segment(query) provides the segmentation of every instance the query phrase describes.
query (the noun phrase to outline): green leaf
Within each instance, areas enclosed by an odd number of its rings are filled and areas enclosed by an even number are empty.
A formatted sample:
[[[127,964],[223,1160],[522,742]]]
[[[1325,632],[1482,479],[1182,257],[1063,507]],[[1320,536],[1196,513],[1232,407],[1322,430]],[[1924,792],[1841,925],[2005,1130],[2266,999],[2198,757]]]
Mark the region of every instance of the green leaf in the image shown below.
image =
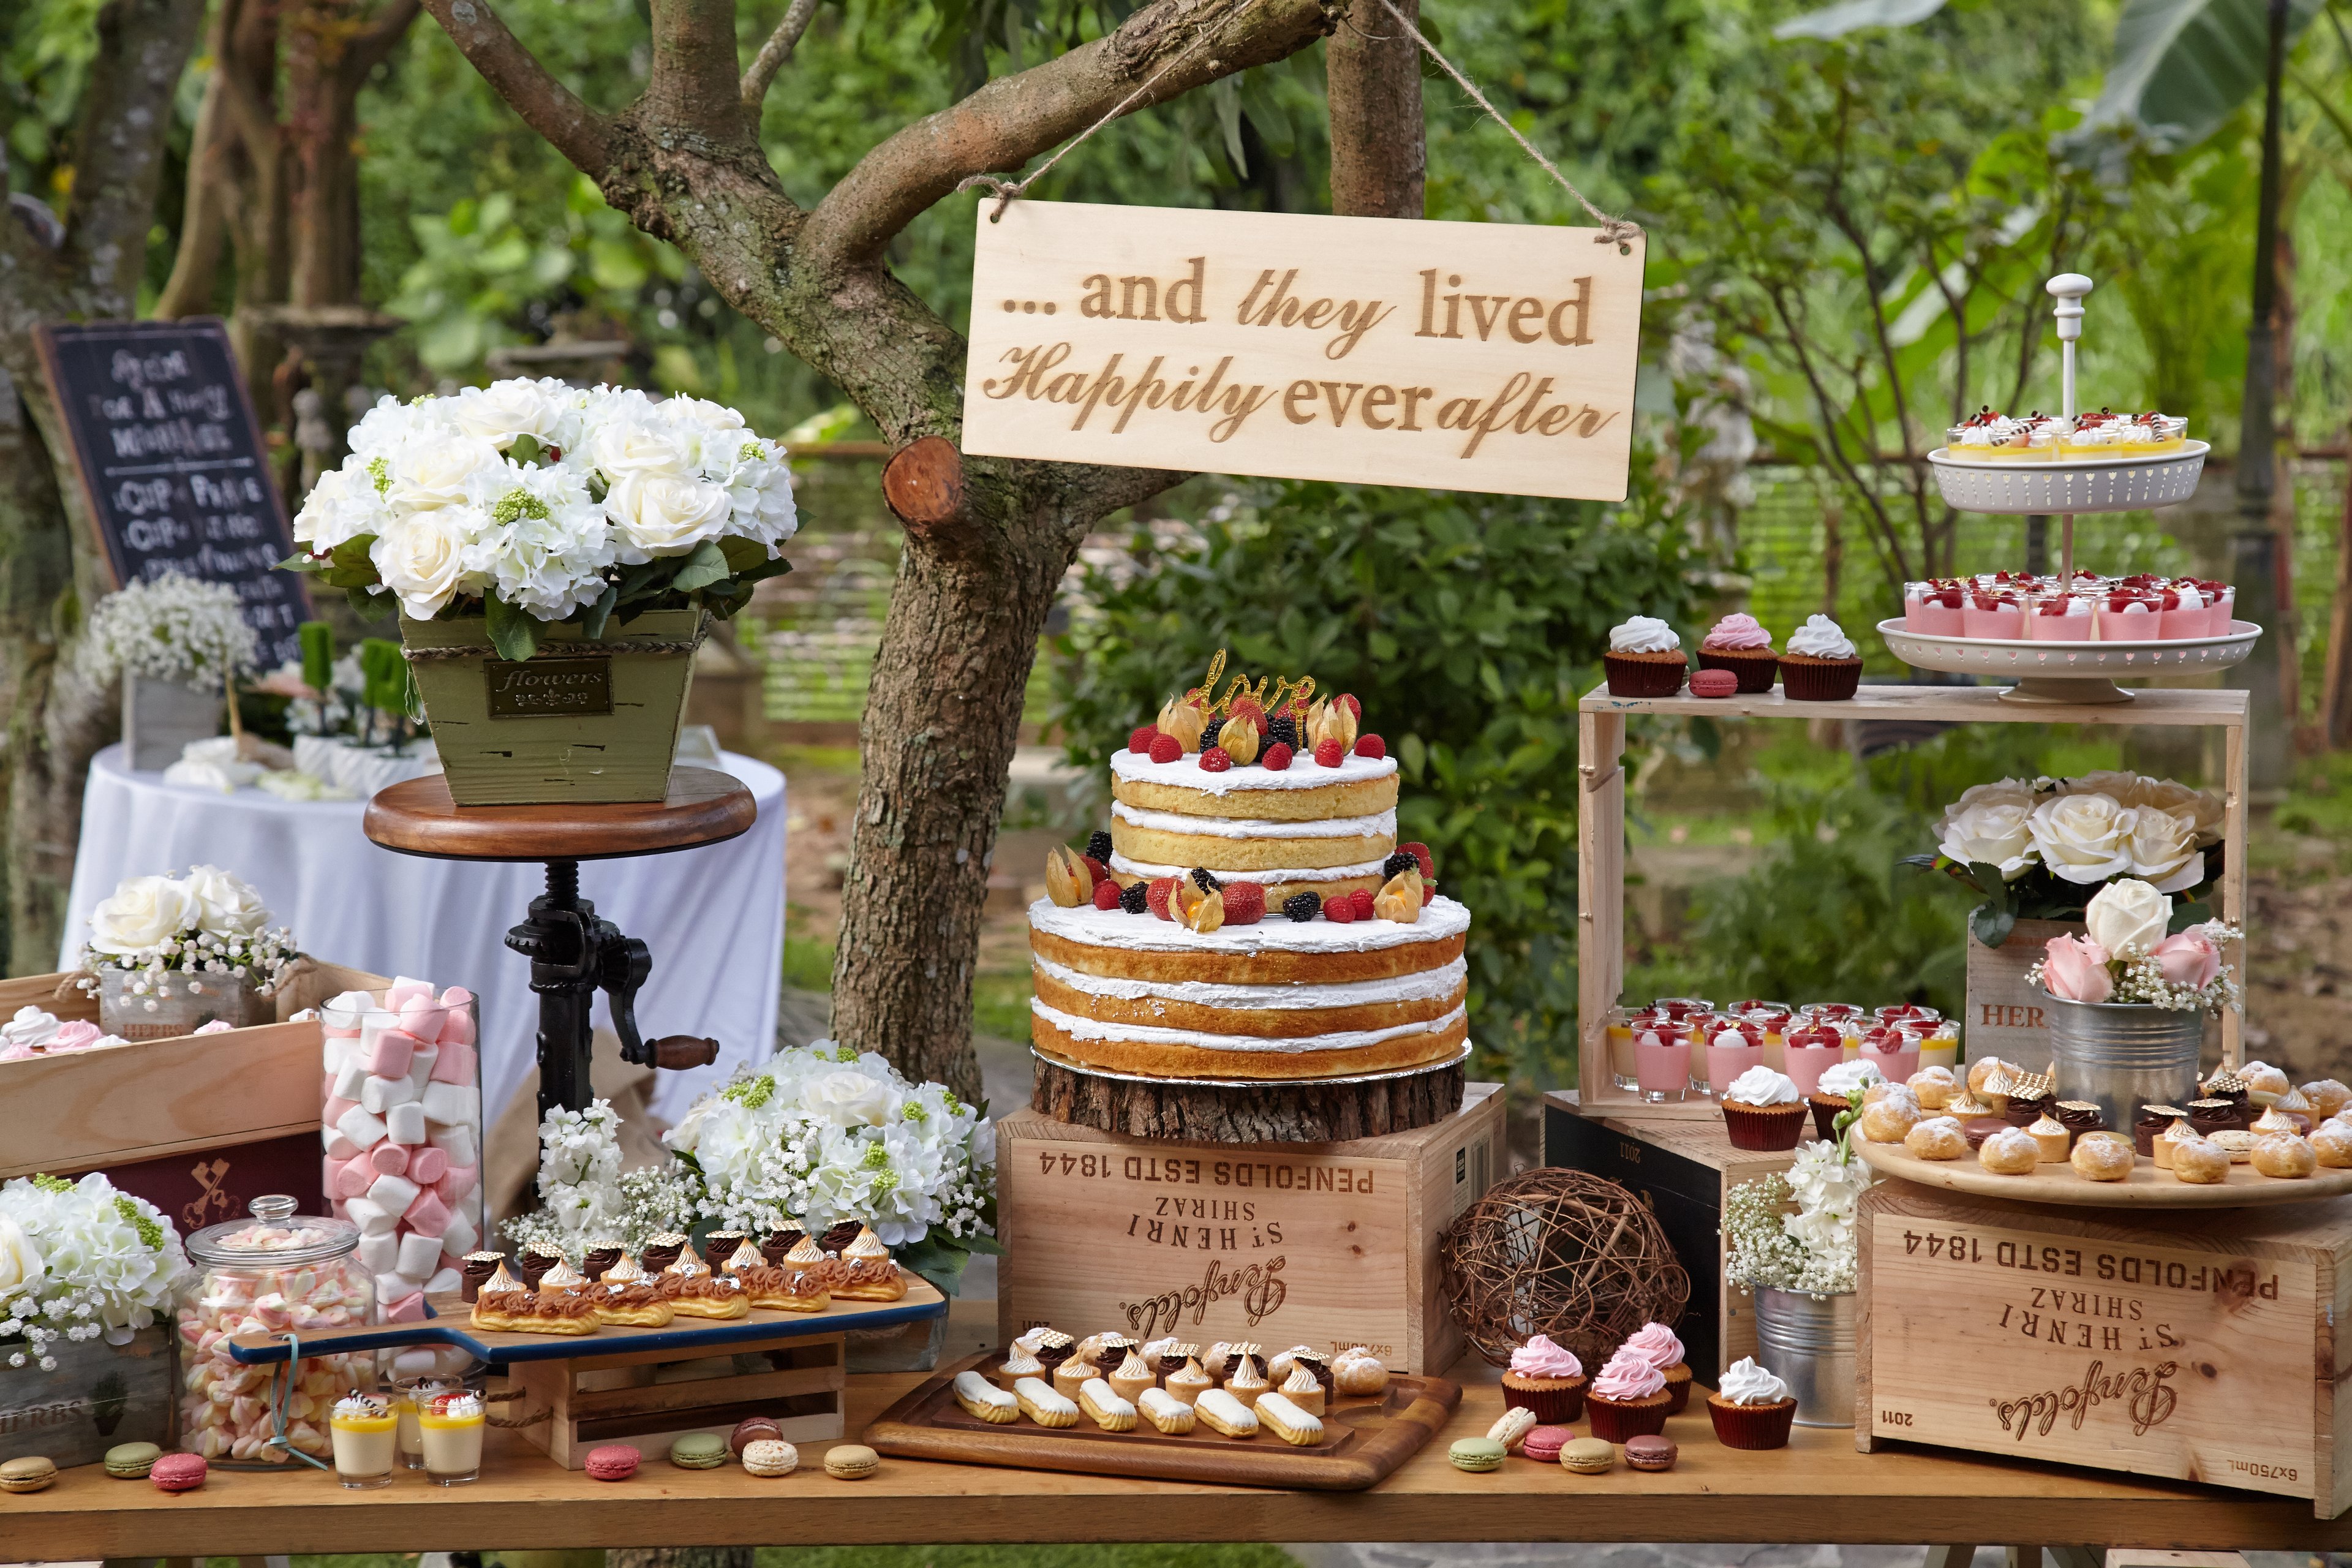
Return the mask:
[[[534,436],[524,434],[517,437],[508,449],[508,455],[517,465],[534,466],[543,455],[544,447]]]
[[[717,542],[706,540],[687,556],[671,581],[670,587],[680,592],[690,592],[724,580],[731,574],[726,555]]]
[[[584,636],[594,640],[603,640],[611,616],[617,605],[619,596],[617,584],[608,583],[602,595],[583,615],[582,624]]]
[[[1844,0],[1788,19],[1774,27],[1772,37],[1782,41],[1798,38],[1833,39],[1865,27],[1911,26],[1941,11],[1946,0]]]
[[[501,658],[513,662],[527,661],[535,655],[539,645],[540,624],[525,612],[493,595],[487,597],[485,602],[487,626],[490,641]]]
[[[347,585],[347,595],[355,611],[362,620],[371,622],[380,621],[390,617],[396,607],[396,600],[389,593],[380,594],[366,586]]]
[[[2179,147],[2194,144],[2210,134],[2240,106],[2263,90],[2267,72],[2268,18],[2265,0],[2126,0],[2116,22],[2115,56],[2092,115],[2094,122],[2127,120],[2150,128],[2168,128]],[[2287,22],[2289,45],[2321,10],[2320,0],[2290,0]]]
[[[2168,923],[2168,934],[2176,934],[2193,926],[2203,924],[2214,918],[2213,912],[2208,904],[2200,900],[2185,900],[2175,904]]]
[[[1970,880],[1993,906],[2014,912],[2017,901],[2008,882],[1997,866],[1983,862],[1969,862],[1969,868]]]
[[[1978,907],[1969,917],[1970,931],[1979,942],[1990,949],[1999,949],[2007,940],[2013,929],[2017,916],[2010,910],[1988,903]]]
[[[330,553],[330,558],[337,567],[364,567],[373,571],[372,549],[378,537],[373,534],[364,534],[352,537],[335,546]]]
[[[740,574],[767,563],[772,560],[766,546],[755,541],[739,536],[728,536],[719,541],[718,545],[725,558],[731,574]]]

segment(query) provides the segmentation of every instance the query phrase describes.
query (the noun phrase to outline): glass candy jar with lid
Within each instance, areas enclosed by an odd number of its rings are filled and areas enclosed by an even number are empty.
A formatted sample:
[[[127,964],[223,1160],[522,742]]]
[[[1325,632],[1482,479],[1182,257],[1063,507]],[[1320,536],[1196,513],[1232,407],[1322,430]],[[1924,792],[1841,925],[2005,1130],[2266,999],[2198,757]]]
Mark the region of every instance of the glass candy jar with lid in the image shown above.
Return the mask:
[[[191,1235],[184,1249],[200,1274],[176,1313],[183,1358],[179,1446],[221,1467],[270,1468],[294,1462],[289,1448],[323,1459],[331,1456],[330,1417],[338,1399],[374,1384],[373,1355],[363,1352],[303,1356],[297,1363],[245,1364],[233,1358],[229,1341],[248,1334],[307,1333],[375,1321],[373,1286],[355,1254],[361,1233],[346,1220],[295,1214],[296,1199],[267,1194],[251,1202],[251,1218],[215,1224]],[[284,1444],[275,1442],[282,1417]]]

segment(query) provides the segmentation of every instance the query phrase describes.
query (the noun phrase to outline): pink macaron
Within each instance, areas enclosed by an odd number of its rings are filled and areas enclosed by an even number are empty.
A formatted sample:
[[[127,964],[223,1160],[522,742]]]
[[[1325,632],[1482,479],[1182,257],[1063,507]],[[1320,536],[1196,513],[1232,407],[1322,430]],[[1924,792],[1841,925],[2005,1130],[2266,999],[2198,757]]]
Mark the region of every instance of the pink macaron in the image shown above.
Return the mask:
[[[625,1480],[634,1475],[638,1468],[641,1457],[639,1449],[626,1445],[607,1445],[592,1449],[585,1458],[584,1469],[591,1479],[606,1481]]]
[[[1572,1429],[1563,1426],[1538,1426],[1529,1429],[1522,1442],[1521,1450],[1523,1457],[1544,1463],[1558,1463],[1561,1448],[1576,1436]]]
[[[169,1493],[184,1492],[198,1489],[205,1483],[208,1472],[207,1463],[202,1456],[193,1453],[178,1452],[163,1455],[155,1460],[149,1473],[149,1478],[157,1489]]]

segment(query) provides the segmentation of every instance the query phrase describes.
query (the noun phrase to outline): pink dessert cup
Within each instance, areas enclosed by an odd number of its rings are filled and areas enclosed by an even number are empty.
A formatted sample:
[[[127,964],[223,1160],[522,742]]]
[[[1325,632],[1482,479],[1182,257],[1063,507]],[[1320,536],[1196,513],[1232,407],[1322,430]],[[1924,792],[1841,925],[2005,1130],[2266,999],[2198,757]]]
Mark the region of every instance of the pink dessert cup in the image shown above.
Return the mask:
[[[2095,617],[2089,602],[2077,596],[2062,594],[2037,595],[2028,605],[2027,619],[2031,641],[2092,641]]]
[[[1654,1103],[1679,1102],[1687,1097],[1691,1047],[1685,1037],[1669,1037],[1655,1030],[1637,1036],[1635,1047],[1637,1079],[1643,1099]]]
[[[1979,592],[1969,595],[1961,612],[1963,636],[1972,638],[2022,640],[2026,637],[2024,608],[2013,595]]]
[[[1767,1065],[1765,1045],[1759,1041],[1734,1046],[1709,1044],[1705,1047],[1706,1078],[1712,1096],[1718,1099],[1741,1074],[1755,1067]]]
[[[2146,642],[2158,640],[2160,635],[2161,611],[2153,595],[2134,591],[2119,591],[2111,593],[2098,603],[2095,613],[2097,640],[2107,642]]]

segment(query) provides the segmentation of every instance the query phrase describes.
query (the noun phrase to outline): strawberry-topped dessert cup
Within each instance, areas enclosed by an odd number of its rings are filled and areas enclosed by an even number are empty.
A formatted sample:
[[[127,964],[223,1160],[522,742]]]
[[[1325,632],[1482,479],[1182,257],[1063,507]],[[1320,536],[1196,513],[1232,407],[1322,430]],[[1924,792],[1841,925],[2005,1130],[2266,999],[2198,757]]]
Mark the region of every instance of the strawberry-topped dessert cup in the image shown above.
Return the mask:
[[[1985,407],[1960,424],[1948,428],[1947,455],[1955,460],[1970,463],[2048,462],[2056,459],[2066,422],[2036,411],[2027,416],[2011,417]]]
[[[1719,1099],[1733,1081],[1748,1069],[1765,1065],[1764,1032],[1761,1025],[1719,1015],[1704,1022],[1706,1078],[1709,1097]]]
[[[1687,1025],[1662,1025],[1635,1032],[1634,1040],[1638,1089],[1643,1100],[1653,1103],[1675,1103],[1686,1099],[1690,1082],[1691,1047]]]
[[[2161,622],[2161,599],[2156,592],[2143,588],[2123,587],[2110,590],[2095,603],[2096,640],[2106,642],[2146,642],[2158,639]]]
[[[2155,591],[2158,603],[2157,636],[2162,640],[2184,640],[2212,636],[2212,610],[2201,587],[2192,579],[2181,579]]]
[[[1858,1059],[1876,1068],[1884,1079],[1892,1083],[1903,1084],[1919,1070],[1925,1025],[1901,1022],[1882,1024],[1864,1031],[1860,1039]]]
[[[1962,612],[1968,591],[1959,582],[1923,581],[1905,584],[1905,630],[1916,635],[1942,637],[1964,636]]]
[[[2199,580],[2198,585],[2205,595],[2210,609],[2210,636],[2221,637],[2230,635],[2234,622],[2235,586],[2211,580]]]
[[[2026,605],[2027,638],[2035,641],[2086,642],[2093,639],[2095,618],[2091,600],[2082,595],[2061,591],[2030,595]]]
[[[1816,1090],[1822,1073],[1844,1060],[1845,1035],[1835,1024],[1824,1021],[1807,1022],[1783,1034],[1783,1072],[1793,1081],[1801,1094],[1810,1096]]]
[[[1962,609],[1962,635],[1971,638],[2021,640],[2026,637],[2024,605],[2015,590],[1979,587],[1966,595]]]

